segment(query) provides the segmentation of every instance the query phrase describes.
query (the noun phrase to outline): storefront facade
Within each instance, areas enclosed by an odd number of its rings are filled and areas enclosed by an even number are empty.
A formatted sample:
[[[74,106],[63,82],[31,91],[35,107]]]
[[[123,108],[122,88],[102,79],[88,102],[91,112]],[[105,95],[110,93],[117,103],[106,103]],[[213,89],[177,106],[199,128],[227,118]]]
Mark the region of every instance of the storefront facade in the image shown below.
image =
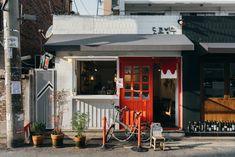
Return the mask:
[[[127,124],[132,124],[134,111],[142,111],[143,121],[150,122],[161,122],[164,128],[179,130],[183,128],[182,121],[182,100],[183,96],[182,89],[182,51],[190,51],[194,49],[194,45],[186,36],[182,35],[182,31],[181,26],[177,23],[178,17],[145,16],[144,18],[140,16],[110,17],[78,17],[66,18],[66,16],[54,17],[54,33],[47,43],[47,50],[56,54],[55,68],[56,70],[57,90],[64,89],[69,91],[72,95],[64,113],[64,129],[71,129],[70,123],[73,113],[78,111],[88,113],[89,117],[89,129],[102,129],[102,119],[105,115],[108,120],[108,124],[112,123],[113,117],[115,112],[114,105],[122,107],[126,106],[130,109],[124,115],[123,122]],[[67,28],[68,24],[73,28]]]
[[[186,126],[189,121],[218,121],[229,122],[234,121],[235,116],[234,111],[235,100],[234,97],[234,91],[235,55],[235,37],[234,39],[235,32],[233,28],[235,27],[235,20],[234,16],[190,17],[185,16],[183,18],[185,22],[183,29],[183,33],[193,41],[195,45],[195,51],[190,54],[183,53],[183,76],[184,80],[183,85],[183,90],[184,96],[183,101],[184,125]]]

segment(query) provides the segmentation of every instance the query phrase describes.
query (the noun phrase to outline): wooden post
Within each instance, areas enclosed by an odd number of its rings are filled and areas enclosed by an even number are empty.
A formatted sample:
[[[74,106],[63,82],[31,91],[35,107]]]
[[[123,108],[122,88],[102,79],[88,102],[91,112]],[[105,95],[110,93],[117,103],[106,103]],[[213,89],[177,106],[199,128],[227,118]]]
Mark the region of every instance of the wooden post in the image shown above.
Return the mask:
[[[102,147],[104,150],[106,147],[106,125],[107,119],[105,115],[103,118],[103,134]]]
[[[149,150],[146,148],[142,148],[141,145],[141,115],[139,115],[138,120],[138,125],[137,123],[138,127],[137,125],[138,129],[138,142],[137,147],[134,147],[130,148],[134,151],[139,152],[146,152]]]

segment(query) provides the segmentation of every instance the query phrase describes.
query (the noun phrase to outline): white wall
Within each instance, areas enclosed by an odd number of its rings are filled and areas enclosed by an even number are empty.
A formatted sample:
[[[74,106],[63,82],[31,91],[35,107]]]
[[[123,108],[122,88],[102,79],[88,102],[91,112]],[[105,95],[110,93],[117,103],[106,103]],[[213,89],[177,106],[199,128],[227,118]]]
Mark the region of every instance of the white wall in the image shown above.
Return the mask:
[[[56,90],[63,90],[63,89],[69,92],[70,95],[69,95],[67,99],[67,103],[64,106],[63,111],[64,115],[63,116],[63,120],[62,125],[63,129],[69,129],[71,128],[71,124],[70,124],[72,117],[72,100],[73,82],[73,71],[74,73],[73,67],[73,63],[69,61],[66,59],[60,58],[56,58],[55,64],[56,74]]]
[[[107,125],[110,126],[113,122],[114,117],[116,112],[115,112],[113,103],[117,104],[118,102],[118,100],[107,100],[87,99],[75,99],[77,98],[73,99],[73,112],[75,113],[78,111],[82,112],[80,113],[84,113],[88,114],[89,120],[88,125],[88,129],[102,129],[102,119],[103,119],[105,115],[107,119]]]
[[[53,21],[53,34],[153,34],[152,27],[169,27],[173,26],[177,30],[176,34],[180,34],[182,33],[182,29],[180,25],[178,23],[179,16],[123,16],[54,16]]]
[[[72,6],[72,10],[76,13],[80,12],[78,13],[81,15],[97,15],[97,7],[98,9],[98,15],[103,15],[104,13],[104,3],[103,1],[105,0],[101,0],[101,3],[97,4],[98,0],[73,0]]]

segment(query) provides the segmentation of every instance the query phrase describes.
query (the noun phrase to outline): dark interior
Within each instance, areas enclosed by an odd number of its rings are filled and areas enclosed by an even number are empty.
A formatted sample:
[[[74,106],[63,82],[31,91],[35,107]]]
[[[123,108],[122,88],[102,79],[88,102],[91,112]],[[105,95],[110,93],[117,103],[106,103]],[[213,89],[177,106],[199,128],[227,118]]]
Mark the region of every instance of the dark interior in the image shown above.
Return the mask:
[[[153,101],[153,121],[156,122],[160,122],[162,127],[167,128],[176,128],[175,123],[175,102],[174,98],[169,95],[165,94],[168,87],[174,95],[175,93],[175,79],[161,79],[161,75],[160,66],[159,64],[155,64],[153,70],[153,90],[154,94]]]

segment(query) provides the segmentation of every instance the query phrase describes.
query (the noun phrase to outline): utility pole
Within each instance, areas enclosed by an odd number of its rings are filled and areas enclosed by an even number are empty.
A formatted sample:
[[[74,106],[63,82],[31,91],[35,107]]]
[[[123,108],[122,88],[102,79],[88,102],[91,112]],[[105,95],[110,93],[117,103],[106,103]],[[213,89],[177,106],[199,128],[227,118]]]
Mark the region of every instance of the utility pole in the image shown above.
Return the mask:
[[[19,24],[20,20],[19,15],[19,4],[18,0],[5,0],[2,10],[3,10],[4,40],[4,45],[5,67],[5,80],[6,102],[6,120],[7,126],[6,130],[7,136],[7,147],[12,148],[22,144],[24,138],[24,134],[23,130],[24,124],[22,99],[21,90],[21,63],[20,40],[20,28]]]

